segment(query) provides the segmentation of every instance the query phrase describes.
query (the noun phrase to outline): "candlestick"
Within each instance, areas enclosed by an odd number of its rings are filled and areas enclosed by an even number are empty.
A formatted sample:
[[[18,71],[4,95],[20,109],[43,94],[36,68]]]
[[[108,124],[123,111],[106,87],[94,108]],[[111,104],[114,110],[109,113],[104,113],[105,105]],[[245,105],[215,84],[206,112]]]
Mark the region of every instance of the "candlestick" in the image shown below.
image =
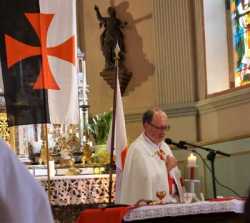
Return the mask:
[[[87,136],[83,135],[83,142],[86,142],[86,137]]]
[[[194,179],[195,177],[195,167],[189,167],[190,171],[190,179]]]
[[[54,160],[49,160],[49,164],[50,176],[51,178],[55,177],[56,172],[55,171],[55,164]]]
[[[187,161],[187,166],[189,171],[189,175],[190,179],[194,179],[195,177],[195,172],[197,157],[192,154],[194,153],[191,153],[188,158]]]

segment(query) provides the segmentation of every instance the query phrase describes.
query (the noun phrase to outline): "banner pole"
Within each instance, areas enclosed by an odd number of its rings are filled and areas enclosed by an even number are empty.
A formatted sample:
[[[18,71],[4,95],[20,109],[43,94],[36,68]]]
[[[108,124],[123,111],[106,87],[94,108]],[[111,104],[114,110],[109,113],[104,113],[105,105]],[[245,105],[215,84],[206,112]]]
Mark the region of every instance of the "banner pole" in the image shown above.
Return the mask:
[[[113,106],[112,121],[112,125],[111,144],[110,159],[109,178],[109,204],[111,204],[112,200],[112,191],[113,181],[112,176],[113,172],[114,160],[114,146],[115,136],[116,114],[117,88],[117,79],[119,76],[119,51],[120,51],[118,43],[117,44],[115,50],[115,61],[116,69],[114,85],[113,102]]]
[[[45,143],[46,154],[47,168],[47,177],[48,175],[47,179],[48,185],[47,183],[48,187],[48,198],[50,202],[51,200],[51,184],[50,167],[49,163],[50,157],[48,143],[48,127],[46,123],[44,124],[42,124],[44,134],[43,139]]]

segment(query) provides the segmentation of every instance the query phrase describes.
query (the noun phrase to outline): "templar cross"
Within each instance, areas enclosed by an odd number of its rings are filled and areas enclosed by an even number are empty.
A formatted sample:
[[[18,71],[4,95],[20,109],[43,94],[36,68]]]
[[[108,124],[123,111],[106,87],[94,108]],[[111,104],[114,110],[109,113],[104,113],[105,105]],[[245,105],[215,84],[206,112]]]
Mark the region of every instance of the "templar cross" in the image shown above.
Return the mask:
[[[75,45],[74,36],[72,36],[64,42],[56,46],[47,48],[47,35],[49,26],[53,18],[54,14],[26,13],[25,15],[31,24],[34,29],[40,40],[40,46],[32,46],[21,42],[17,40],[6,34],[5,39],[7,58],[7,64],[8,68],[20,61],[26,58],[41,55],[42,59],[42,63],[39,75],[34,85],[33,84],[33,89],[51,89],[58,90],[60,89],[54,78],[52,73],[50,67],[48,60],[48,56],[54,56],[69,62],[75,65]]]

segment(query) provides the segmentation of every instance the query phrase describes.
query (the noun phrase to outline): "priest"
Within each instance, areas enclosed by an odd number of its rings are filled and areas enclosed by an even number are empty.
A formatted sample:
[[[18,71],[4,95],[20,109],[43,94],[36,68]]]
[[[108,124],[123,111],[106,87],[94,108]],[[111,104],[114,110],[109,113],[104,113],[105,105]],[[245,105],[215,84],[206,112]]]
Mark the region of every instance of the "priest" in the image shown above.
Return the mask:
[[[3,223],[50,223],[54,222],[49,202],[48,197],[43,188],[42,188],[28,171],[26,167],[20,162],[16,156],[11,150],[7,144],[0,140],[0,207],[0,222]]]
[[[154,108],[145,112],[142,119],[144,131],[141,134],[130,146],[126,159],[123,173],[121,189],[121,198],[120,203],[127,204],[135,204],[140,200],[145,200],[156,201],[160,199],[164,202],[168,201],[169,197],[169,193],[168,176],[170,171],[177,169],[177,161],[169,147],[164,141],[166,131],[169,129],[168,120],[166,113],[158,108]],[[159,194],[163,194],[163,197],[159,198]]]

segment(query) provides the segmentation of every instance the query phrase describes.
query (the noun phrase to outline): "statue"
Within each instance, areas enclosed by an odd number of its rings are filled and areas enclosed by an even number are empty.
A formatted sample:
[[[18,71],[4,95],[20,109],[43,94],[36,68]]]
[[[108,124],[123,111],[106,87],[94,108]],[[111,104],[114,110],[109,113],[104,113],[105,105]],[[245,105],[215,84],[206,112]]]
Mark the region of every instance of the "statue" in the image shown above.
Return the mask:
[[[120,53],[119,55],[120,61],[118,62],[123,62],[125,58],[125,53],[124,38],[123,34],[121,30],[123,28],[127,25],[127,22],[123,22],[116,17],[116,12],[114,8],[115,7],[108,7],[108,13],[109,17],[103,17],[100,12],[98,7],[95,5],[94,9],[95,9],[97,17],[100,23],[100,27],[101,29],[104,25],[104,30],[100,37],[100,40],[102,52],[105,58],[105,70],[111,70],[115,68],[115,53],[114,51],[117,44],[118,43],[120,49]]]

